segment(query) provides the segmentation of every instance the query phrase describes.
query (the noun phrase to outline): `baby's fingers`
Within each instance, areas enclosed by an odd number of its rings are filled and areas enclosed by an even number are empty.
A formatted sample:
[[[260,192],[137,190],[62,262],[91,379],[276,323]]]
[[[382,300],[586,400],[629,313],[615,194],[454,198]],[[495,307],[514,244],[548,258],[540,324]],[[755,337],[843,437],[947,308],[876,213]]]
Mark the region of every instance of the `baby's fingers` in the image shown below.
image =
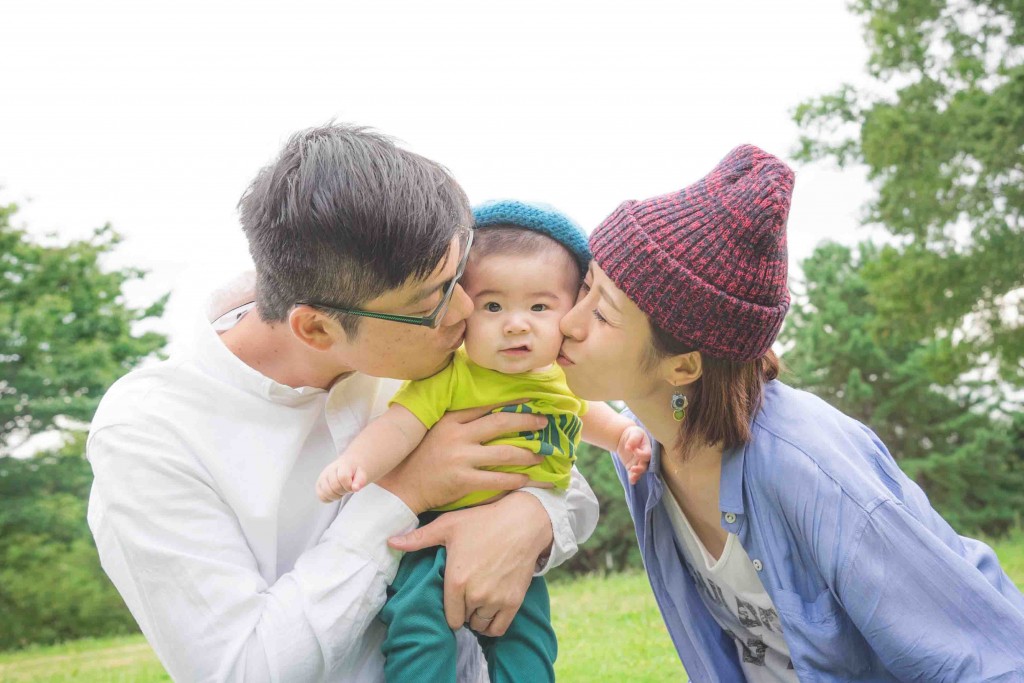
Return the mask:
[[[366,485],[368,477],[364,469],[360,467],[357,467],[351,478],[351,491],[354,492],[358,491]]]
[[[636,484],[640,477],[647,471],[647,467],[646,463],[638,463],[631,466],[628,471],[628,478],[631,485]]]

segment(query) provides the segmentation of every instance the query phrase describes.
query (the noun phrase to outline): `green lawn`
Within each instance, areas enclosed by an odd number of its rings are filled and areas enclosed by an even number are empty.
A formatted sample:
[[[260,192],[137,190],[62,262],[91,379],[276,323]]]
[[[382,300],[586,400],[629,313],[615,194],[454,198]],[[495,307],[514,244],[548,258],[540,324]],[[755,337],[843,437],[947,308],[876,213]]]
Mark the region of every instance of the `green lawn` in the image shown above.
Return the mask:
[[[556,580],[551,584],[552,610],[559,639],[559,656],[556,668],[559,681],[594,683],[628,681],[634,682],[684,680],[682,670],[654,602],[645,576],[633,573],[573,580]],[[118,638],[76,641],[59,646],[30,649],[14,653],[0,654],[0,683],[19,683],[27,681],[53,683],[72,681],[84,683],[151,683],[169,680],[141,635]],[[1024,532],[1018,532],[1013,538],[994,545],[1002,565],[1018,586],[1024,586]]]

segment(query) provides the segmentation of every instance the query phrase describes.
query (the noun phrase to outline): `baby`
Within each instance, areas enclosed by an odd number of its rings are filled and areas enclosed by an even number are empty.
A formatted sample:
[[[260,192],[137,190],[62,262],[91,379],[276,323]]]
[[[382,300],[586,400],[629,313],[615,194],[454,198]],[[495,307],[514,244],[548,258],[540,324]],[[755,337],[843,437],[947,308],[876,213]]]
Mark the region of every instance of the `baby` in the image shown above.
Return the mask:
[[[548,426],[540,431],[511,434],[490,443],[515,444],[547,457],[539,465],[499,469],[526,473],[532,480],[566,490],[580,439],[620,455],[634,483],[647,468],[652,449],[644,431],[604,403],[589,406],[570,392],[557,359],[562,341],[558,321],[573,307],[590,258],[585,235],[569,218],[549,208],[504,200],[474,209],[475,228],[472,248],[461,283],[474,305],[467,323],[464,345],[445,369],[430,378],[406,383],[393,398],[388,411],[368,425],[320,476],[316,493],[327,502],[379,479],[410,454],[446,411],[506,403],[496,410],[535,413],[547,416]],[[425,661],[442,659],[455,640],[444,621],[442,594],[425,596],[451,642],[440,644],[424,633],[407,634],[405,629],[423,622],[424,609],[406,607],[408,596],[424,592],[424,578],[443,570],[443,552],[433,549],[406,554],[381,617],[390,626],[384,649],[387,660],[385,672],[390,682],[414,665],[419,680],[433,680]],[[491,670],[504,658],[524,681],[553,680],[554,636],[548,619],[546,589],[538,578],[504,637],[480,639]],[[489,502],[504,492],[480,490],[436,511],[446,511]],[[454,656],[448,665],[444,679],[454,680]],[[402,619],[403,613],[413,611],[416,618]],[[391,647],[399,639],[405,647]]]

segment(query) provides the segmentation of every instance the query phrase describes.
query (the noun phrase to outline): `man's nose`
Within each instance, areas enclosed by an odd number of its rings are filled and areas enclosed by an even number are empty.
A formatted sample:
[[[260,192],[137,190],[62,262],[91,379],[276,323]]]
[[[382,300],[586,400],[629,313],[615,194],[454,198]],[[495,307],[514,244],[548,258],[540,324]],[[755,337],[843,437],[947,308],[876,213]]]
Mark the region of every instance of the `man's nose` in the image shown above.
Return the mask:
[[[467,319],[472,312],[473,308],[473,302],[460,284],[456,284],[452,297],[442,323],[445,327],[457,324]]]

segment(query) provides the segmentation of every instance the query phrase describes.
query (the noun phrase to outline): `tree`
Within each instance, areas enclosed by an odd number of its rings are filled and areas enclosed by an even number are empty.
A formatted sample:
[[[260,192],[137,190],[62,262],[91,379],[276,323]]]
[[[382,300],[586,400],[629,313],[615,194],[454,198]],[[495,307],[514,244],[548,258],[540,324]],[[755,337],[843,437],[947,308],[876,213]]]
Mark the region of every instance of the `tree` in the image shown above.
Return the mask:
[[[948,367],[964,371],[998,365],[1003,381],[1024,388],[1024,78],[1024,0],[855,0],[850,8],[865,19],[865,32],[870,50],[868,69],[873,83],[864,89],[845,84],[835,92],[808,101],[796,108],[795,119],[804,131],[797,157],[804,160],[831,158],[841,164],[864,163],[878,191],[865,213],[865,222],[882,225],[900,240],[898,245],[886,247],[865,273],[881,323],[893,336],[909,341],[952,340]]]
[[[16,205],[0,206],[0,351],[0,454],[12,441],[52,428],[60,415],[82,423],[91,419],[102,393],[120,376],[165,345],[167,339],[158,333],[133,334],[133,325],[148,318],[161,316],[167,296],[142,310],[128,306],[121,291],[126,283],[144,276],[139,269],[106,270],[100,262],[121,240],[109,225],[97,229],[89,239],[60,244],[44,244],[10,224]]]
[[[949,388],[949,358],[954,348],[948,337],[916,343],[892,334],[879,322],[880,314],[864,273],[877,267],[881,254],[879,248],[867,242],[854,248],[827,242],[802,263],[803,279],[780,339],[789,349],[784,355],[789,383],[813,392],[875,431],[904,470],[926,490],[936,508],[960,531],[1002,534],[1018,523],[1024,501],[1024,422],[1011,429],[1009,419],[988,415],[986,382],[959,381],[955,390]]]
[[[28,459],[0,458],[0,615],[0,650],[22,647],[32,643],[52,643],[81,637],[133,632],[137,630],[134,620],[101,568],[86,521],[87,498],[92,479],[90,466],[83,456],[85,434],[77,433],[58,451],[38,454]]]
[[[573,573],[584,573],[598,571],[617,571],[628,568],[638,569],[643,566],[637,543],[634,525],[630,516],[622,486],[619,480],[610,454],[588,444],[580,443],[578,456],[580,467],[597,497],[600,507],[600,522],[591,538],[579,548],[579,552],[563,566],[565,571]]]
[[[927,344],[908,341],[879,328],[879,314],[863,274],[879,257],[879,249],[867,242],[854,249],[831,242],[818,247],[812,256],[802,262],[802,291],[795,299],[780,340],[791,348],[784,356],[791,382],[820,396],[845,413],[872,427],[897,459],[921,458],[959,446],[972,431],[987,424],[987,418],[980,409],[979,384],[963,383],[957,393],[940,389],[947,374],[943,360],[950,352],[949,340],[932,340]]]
[[[138,269],[106,270],[101,260],[121,241],[108,225],[95,231],[89,239],[60,244],[42,242],[10,224],[17,207],[0,205],[0,425],[0,594],[0,649],[85,636],[134,631],[133,619],[103,572],[85,519],[91,471],[84,457],[85,434],[77,427],[90,420],[102,394],[115,380],[145,358],[160,351],[167,341],[162,334],[132,332],[135,323],[161,315],[166,297],[143,309],[132,308],[124,301],[123,286],[143,275]],[[21,439],[49,429],[64,432],[64,444],[56,450],[18,459],[5,452]]]

